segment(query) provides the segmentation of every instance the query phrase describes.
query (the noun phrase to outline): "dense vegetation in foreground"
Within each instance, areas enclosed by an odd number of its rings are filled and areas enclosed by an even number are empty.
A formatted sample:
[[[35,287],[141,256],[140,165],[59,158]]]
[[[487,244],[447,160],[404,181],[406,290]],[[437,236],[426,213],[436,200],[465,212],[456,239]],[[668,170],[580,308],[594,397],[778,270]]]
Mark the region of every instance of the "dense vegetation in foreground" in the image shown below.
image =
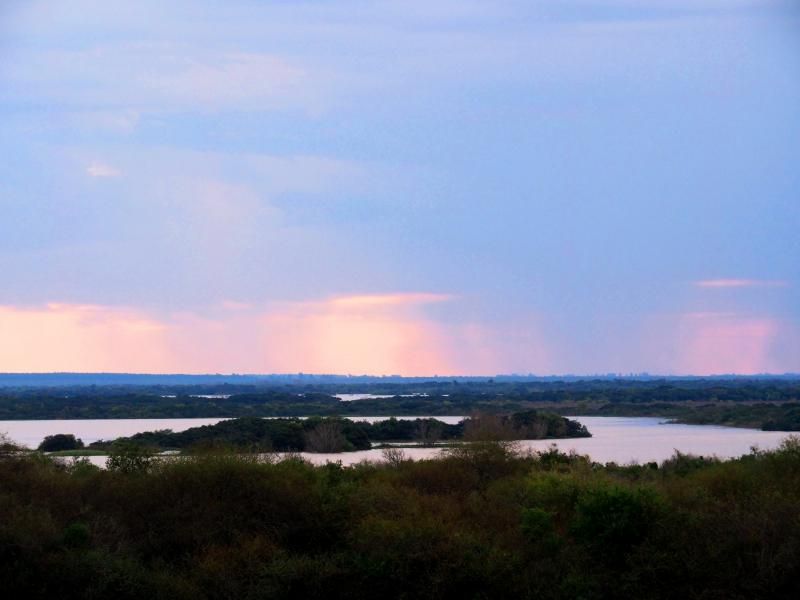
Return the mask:
[[[51,388],[0,388],[0,420],[29,419],[154,418],[211,417],[334,416],[468,415],[477,412],[488,414],[507,414],[534,409],[565,415],[630,416],[652,416],[672,418],[687,423],[728,425],[783,431],[800,431],[800,381],[795,379],[665,380],[601,380],[592,381],[468,382],[438,380],[410,384],[386,383],[343,386],[321,385],[287,385],[279,386],[251,385],[143,386],[102,386]],[[387,398],[341,402],[334,393],[356,393],[395,394]]]
[[[240,455],[202,455],[162,462],[120,455],[106,472],[81,461],[64,466],[41,455],[15,455],[7,444],[0,460],[0,576],[7,598],[270,598],[386,599],[541,598],[674,598],[678,599],[795,598],[800,590],[800,441],[794,439],[773,452],[755,452],[727,463],[679,454],[660,465],[602,466],[554,450],[536,455],[518,456],[509,445],[484,443],[457,447],[441,460],[407,462],[397,450],[388,452],[389,462],[345,468],[335,464],[317,468],[294,458],[274,463]]]
[[[114,445],[133,444],[155,450],[179,449],[186,450],[204,450],[223,447],[228,449],[264,452],[277,451],[341,452],[371,449],[373,442],[410,442],[431,445],[441,441],[470,440],[510,440],[590,437],[588,430],[578,422],[552,414],[528,411],[507,416],[484,415],[471,417],[456,424],[448,424],[432,418],[420,418],[412,420],[400,420],[392,418],[372,423],[332,417],[290,418],[267,419],[248,417],[222,421],[217,424],[191,428],[180,432],[168,430],[138,433],[130,437],[109,441],[92,442],[90,449],[111,449]]]

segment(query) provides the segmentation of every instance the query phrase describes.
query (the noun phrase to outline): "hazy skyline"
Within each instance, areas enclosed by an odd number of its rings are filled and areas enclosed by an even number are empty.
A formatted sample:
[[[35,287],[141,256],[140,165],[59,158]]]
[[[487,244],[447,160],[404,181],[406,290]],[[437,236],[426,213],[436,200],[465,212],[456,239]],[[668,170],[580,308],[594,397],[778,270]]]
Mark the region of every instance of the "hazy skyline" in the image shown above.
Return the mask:
[[[796,2],[765,0],[576,0],[508,2],[257,2],[253,0],[148,2],[52,2],[11,0],[0,5],[0,282],[0,371],[285,372],[425,375],[519,373],[780,373],[800,370],[800,10]]]

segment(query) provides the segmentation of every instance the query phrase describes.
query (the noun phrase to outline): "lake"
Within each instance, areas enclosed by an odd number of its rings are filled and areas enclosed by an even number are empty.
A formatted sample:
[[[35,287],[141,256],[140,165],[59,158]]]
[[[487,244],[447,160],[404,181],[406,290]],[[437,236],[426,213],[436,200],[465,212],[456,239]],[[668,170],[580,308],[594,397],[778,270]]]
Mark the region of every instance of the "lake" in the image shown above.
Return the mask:
[[[581,454],[587,454],[595,461],[603,463],[613,461],[618,463],[662,461],[670,457],[676,449],[684,453],[731,458],[748,453],[752,445],[767,450],[775,447],[790,434],[783,432],[765,432],[760,430],[717,426],[670,424],[659,418],[625,417],[570,417],[585,425],[594,437],[560,440],[525,440],[518,443],[524,448],[542,450],[554,443],[564,452],[573,450]],[[0,432],[5,432],[13,440],[32,448],[36,448],[45,436],[60,433],[72,433],[88,444],[99,439],[111,439],[140,432],[167,429],[178,431],[219,422],[220,418],[187,419],[125,419],[77,420],[0,421]],[[341,461],[345,466],[365,460],[382,460],[382,451],[377,449],[340,454],[321,454],[303,453],[304,457],[317,465],[330,461]],[[435,457],[442,449],[433,448],[404,448],[407,457],[417,459]],[[459,416],[436,417],[448,423],[455,423],[464,418]],[[353,417],[357,420],[382,421],[388,417]],[[91,457],[96,464],[104,464],[105,457]],[[405,416],[397,419],[413,419],[421,417]]]

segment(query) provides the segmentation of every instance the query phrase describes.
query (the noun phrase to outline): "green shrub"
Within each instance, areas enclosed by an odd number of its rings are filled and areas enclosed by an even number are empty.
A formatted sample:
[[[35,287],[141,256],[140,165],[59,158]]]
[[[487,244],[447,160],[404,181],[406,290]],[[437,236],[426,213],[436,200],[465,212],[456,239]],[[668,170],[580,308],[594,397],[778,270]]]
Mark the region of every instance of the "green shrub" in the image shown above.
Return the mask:
[[[583,492],[577,502],[575,518],[570,529],[572,534],[589,548],[597,558],[610,562],[622,560],[634,546],[640,543],[646,538],[658,516],[660,507],[660,499],[649,489],[612,486],[610,487],[596,487]]]
[[[153,452],[147,448],[134,443],[124,441],[113,444],[105,465],[109,471],[126,473],[145,472],[153,466]]]

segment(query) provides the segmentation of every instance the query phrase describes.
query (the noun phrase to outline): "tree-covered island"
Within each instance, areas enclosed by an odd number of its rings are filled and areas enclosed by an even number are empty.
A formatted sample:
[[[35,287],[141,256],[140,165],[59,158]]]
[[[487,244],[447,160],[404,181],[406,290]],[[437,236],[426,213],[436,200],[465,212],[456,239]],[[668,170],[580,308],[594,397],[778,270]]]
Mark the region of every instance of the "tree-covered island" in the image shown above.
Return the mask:
[[[331,453],[349,451],[366,450],[383,443],[408,443],[431,446],[441,443],[468,441],[490,441],[587,437],[591,435],[585,427],[576,421],[550,413],[528,411],[505,416],[493,415],[476,415],[454,424],[449,424],[434,418],[400,419],[393,418],[372,422],[334,417],[288,418],[273,418],[243,417],[175,432],[168,430],[144,432],[115,440],[93,442],[88,447],[97,450],[109,450],[122,444],[132,444],[154,450],[207,450],[224,448],[234,450],[264,452],[298,452],[302,451]]]

